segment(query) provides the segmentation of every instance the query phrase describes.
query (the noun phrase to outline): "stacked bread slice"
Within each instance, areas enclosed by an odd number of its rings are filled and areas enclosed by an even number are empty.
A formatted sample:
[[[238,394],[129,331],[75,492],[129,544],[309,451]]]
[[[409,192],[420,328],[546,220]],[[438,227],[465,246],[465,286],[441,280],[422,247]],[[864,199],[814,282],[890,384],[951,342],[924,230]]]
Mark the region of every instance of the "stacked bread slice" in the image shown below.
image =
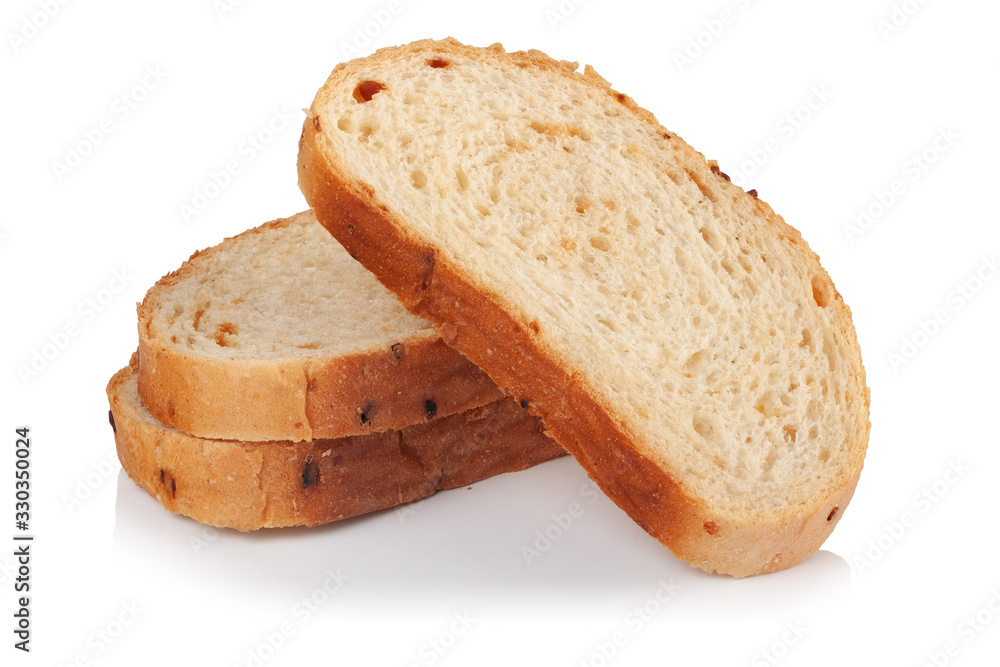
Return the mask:
[[[318,224],[310,211],[255,228],[195,255],[152,287],[139,307],[139,351],[107,386],[119,459],[131,478],[168,509],[208,524],[240,529],[320,524],[400,504],[560,456],[566,452],[543,433],[543,425],[461,355],[444,344],[431,324],[410,314]]]

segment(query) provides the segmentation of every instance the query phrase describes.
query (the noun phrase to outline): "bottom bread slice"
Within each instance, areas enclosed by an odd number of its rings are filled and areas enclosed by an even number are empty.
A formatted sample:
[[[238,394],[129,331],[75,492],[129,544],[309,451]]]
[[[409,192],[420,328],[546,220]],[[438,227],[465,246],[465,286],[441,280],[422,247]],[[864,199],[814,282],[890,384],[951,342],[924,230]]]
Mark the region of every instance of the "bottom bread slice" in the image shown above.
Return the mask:
[[[543,432],[543,424],[510,398],[430,422],[384,433],[304,442],[244,442],[196,438],[159,423],[144,409],[137,391],[137,360],[134,355],[131,363],[113,376],[107,388],[118,455],[123,467],[132,480],[171,511],[210,525],[248,531],[266,527],[311,526],[343,519],[427,497],[440,490],[463,486],[501,473],[522,470],[567,453]]]

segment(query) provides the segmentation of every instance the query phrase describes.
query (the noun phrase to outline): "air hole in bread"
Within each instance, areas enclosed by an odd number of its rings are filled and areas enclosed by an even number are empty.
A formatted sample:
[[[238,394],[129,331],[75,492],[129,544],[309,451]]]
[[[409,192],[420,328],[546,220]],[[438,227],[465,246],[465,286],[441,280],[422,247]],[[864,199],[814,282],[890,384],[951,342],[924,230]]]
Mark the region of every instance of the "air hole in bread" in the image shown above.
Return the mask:
[[[467,175],[465,171],[461,168],[456,171],[456,175],[458,183],[460,189],[464,191],[468,191],[470,186],[469,180]]]
[[[701,350],[691,355],[685,363],[685,370],[689,376],[705,373],[713,359],[713,355],[711,351],[707,350]]]
[[[712,432],[712,425],[704,418],[698,415],[693,418],[692,424],[695,431],[697,433],[701,436],[708,439]]]
[[[577,195],[575,199],[576,212],[580,214],[584,214],[587,210],[594,203],[588,197],[581,195]]]
[[[699,231],[705,243],[709,245],[713,250],[720,251],[723,249],[723,244],[720,238],[710,229],[706,227],[701,227]]]
[[[795,443],[797,439],[797,430],[794,426],[787,425],[783,427],[784,437],[786,441],[791,444]]]
[[[763,472],[768,473],[772,470],[774,466],[778,459],[779,454],[778,450],[772,448],[768,453],[763,464],[762,469]]]
[[[745,246],[740,245],[740,253],[739,260],[740,264],[747,273],[753,272],[753,264],[750,263],[750,250]]]
[[[814,300],[818,306],[825,307],[829,304],[830,298],[830,292],[828,283],[823,277],[816,275],[812,280],[812,291]]]
[[[611,250],[611,244],[607,237],[602,235],[598,235],[590,238],[590,243],[595,249],[606,252]]]
[[[711,301],[712,296],[710,291],[706,283],[703,281],[698,283],[698,296],[700,305],[707,306]]]
[[[359,83],[355,89],[353,95],[354,99],[359,103],[367,103],[377,94],[385,89],[384,84],[374,81],[367,80]]]
[[[415,188],[420,189],[424,188],[428,182],[428,178],[424,171],[418,169],[412,172],[411,177],[412,183]]]
[[[340,130],[349,133],[355,132],[356,126],[353,118],[344,116],[338,119],[337,126]]]
[[[831,372],[835,371],[837,367],[837,355],[832,344],[829,333],[823,337],[823,354],[827,357],[829,368]]]
[[[214,335],[214,339],[217,344],[222,347],[237,347],[237,342],[235,339],[239,332],[239,327],[233,323],[229,322],[225,322],[218,325]]]
[[[451,63],[447,60],[442,58],[435,58],[427,60],[427,64],[432,68],[444,68],[448,67]]]

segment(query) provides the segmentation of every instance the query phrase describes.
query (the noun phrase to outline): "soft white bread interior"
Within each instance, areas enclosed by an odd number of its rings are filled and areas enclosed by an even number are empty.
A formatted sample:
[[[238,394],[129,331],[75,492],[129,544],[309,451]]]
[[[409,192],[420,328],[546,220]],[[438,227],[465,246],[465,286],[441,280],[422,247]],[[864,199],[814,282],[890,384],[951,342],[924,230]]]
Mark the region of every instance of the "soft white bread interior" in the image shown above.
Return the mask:
[[[592,70],[536,52],[506,53],[498,44],[483,50],[448,40],[417,42],[338,66],[318,93],[304,126],[299,159],[300,186],[320,221],[411,310],[437,323],[446,341],[484,369],[499,385],[525,401],[614,501],[678,556],[705,570],[743,576],[783,569],[800,562],[820,546],[841,517],[857,483],[867,446],[869,394],[850,311],[801,235],[755,195],[734,186],[720,170]]]

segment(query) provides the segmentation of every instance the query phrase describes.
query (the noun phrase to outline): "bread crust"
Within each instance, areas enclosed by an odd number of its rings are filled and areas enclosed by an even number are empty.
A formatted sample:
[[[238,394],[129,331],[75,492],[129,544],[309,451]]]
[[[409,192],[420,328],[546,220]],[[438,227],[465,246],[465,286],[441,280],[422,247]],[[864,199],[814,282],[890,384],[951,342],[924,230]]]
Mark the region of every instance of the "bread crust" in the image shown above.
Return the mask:
[[[435,250],[408,235],[406,221],[380,202],[370,186],[353,178],[345,168],[323,150],[318,114],[322,88],[304,125],[299,154],[299,185],[320,222],[414,313],[435,322],[447,342],[485,370],[496,383],[530,405],[531,412],[541,417],[551,433],[583,466],[590,476],[619,507],[678,557],[706,571],[741,577],[782,570],[802,561],[819,548],[842,517],[860,476],[868,435],[868,393],[860,357],[850,360],[864,399],[864,420],[848,449],[855,454],[837,484],[805,506],[779,512],[761,511],[757,516],[735,516],[711,506],[642,454],[635,435],[628,432],[611,407],[600,402],[583,378],[572,375],[557,363],[557,351],[546,349],[526,322],[519,322],[490,290],[442,259]],[[428,40],[378,52],[371,58],[391,60],[401,49],[482,57],[507,57],[516,64],[558,70],[606,91],[642,119],[654,125],[666,140],[679,141],[693,168],[706,179],[725,179],[721,185],[742,206],[765,221],[800,255],[802,270],[824,277],[832,292],[830,305],[837,310],[844,338],[857,344],[850,312],[812,252],[795,229],[791,228],[762,201],[731,184],[698,153],[660,126],[652,115],[615,90],[589,66],[584,74],[575,73],[576,63],[557,62],[538,52],[506,54],[499,45],[477,50],[450,39],[440,42]],[[336,67],[323,89],[336,87],[346,65]]]
[[[544,436],[542,423],[508,397],[467,411],[395,431],[306,442],[246,442],[196,438],[155,422],[130,395],[129,383],[136,382],[137,357],[113,376],[107,387],[119,460],[130,478],[171,512],[186,515],[202,523],[244,531],[299,525],[312,526],[355,516],[430,496],[437,491],[464,486],[501,473],[521,470],[566,454],[553,439]]]
[[[399,429],[481,406],[500,399],[504,395],[485,373],[447,345],[432,331],[422,332],[381,347],[346,356],[314,356],[264,360],[216,359],[189,353],[152,331],[162,289],[185,279],[194,269],[189,260],[180,268],[160,279],[138,307],[139,355],[139,392],[147,409],[159,422],[198,437],[257,441],[280,440],[298,441],[359,435]],[[292,218],[276,220],[235,237],[253,236],[290,223]],[[210,259],[222,245],[192,254],[192,258]]]

